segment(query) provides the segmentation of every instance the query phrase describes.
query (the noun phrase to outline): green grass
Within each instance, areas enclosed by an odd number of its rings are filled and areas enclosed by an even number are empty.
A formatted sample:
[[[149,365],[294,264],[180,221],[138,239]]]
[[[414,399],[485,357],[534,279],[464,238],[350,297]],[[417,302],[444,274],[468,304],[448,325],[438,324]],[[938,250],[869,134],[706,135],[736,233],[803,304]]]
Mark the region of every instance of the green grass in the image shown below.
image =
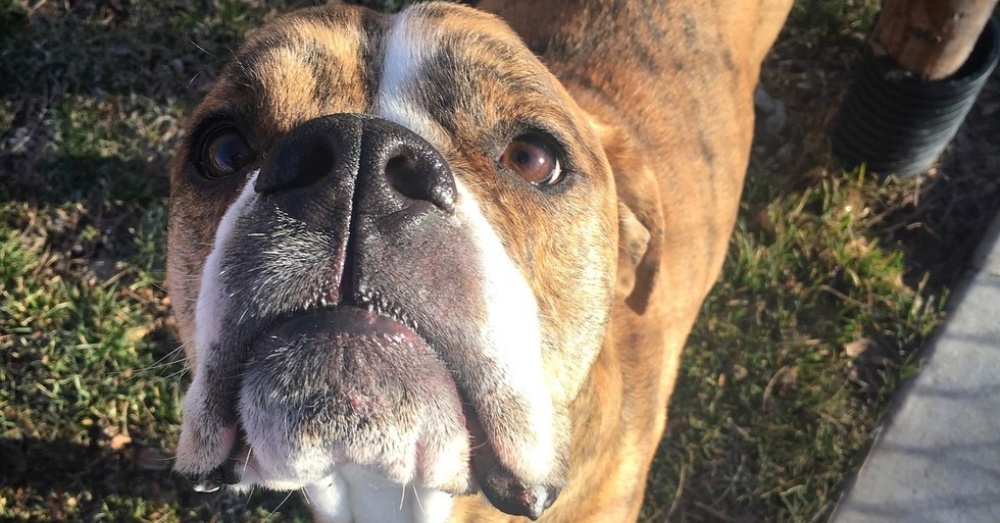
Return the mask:
[[[245,32],[285,5],[229,1],[193,3],[163,1],[128,3],[40,3],[36,10],[21,2],[4,0],[0,7],[0,136],[0,377],[0,520],[237,521],[268,518],[286,496],[254,494],[248,504],[246,497],[197,495],[169,471],[180,419],[183,371],[162,288],[168,187],[165,166],[185,111],[191,108]],[[304,509],[289,503],[271,521],[303,520]]]
[[[176,443],[184,378],[162,284],[167,190],[165,164],[183,119],[245,32],[279,11],[305,4],[293,1],[175,0],[45,3],[0,0],[0,221],[0,520],[181,521],[304,520],[302,503],[275,495],[197,495],[168,471]],[[791,117],[785,139],[808,152],[777,153],[778,162],[758,160],[753,167],[723,276],[705,305],[686,352],[665,438],[650,478],[645,521],[817,521],[828,515],[844,478],[856,470],[877,420],[903,378],[917,372],[913,352],[941,318],[943,288],[921,287],[885,214],[913,184],[882,184],[854,174],[814,170],[829,160],[809,147],[823,131],[815,120]],[[831,105],[837,90],[814,82],[819,71],[844,84],[846,61],[871,23],[875,2],[800,0],[777,53],[809,64],[823,63],[826,69],[775,60],[763,76],[778,94],[789,95],[789,113],[812,114],[795,96]],[[808,172],[813,184],[774,181]]]
[[[902,379],[914,372],[914,351],[942,317],[942,301],[903,284],[904,259],[900,250],[883,248],[868,232],[860,192],[879,190],[874,182],[832,179],[798,191],[778,193],[764,180],[751,176],[726,264],[725,276],[705,303],[702,316],[692,333],[671,407],[671,420],[650,481],[647,510],[650,520],[659,521],[669,513],[674,521],[822,521],[836,502],[841,482],[857,468],[878,417]]]

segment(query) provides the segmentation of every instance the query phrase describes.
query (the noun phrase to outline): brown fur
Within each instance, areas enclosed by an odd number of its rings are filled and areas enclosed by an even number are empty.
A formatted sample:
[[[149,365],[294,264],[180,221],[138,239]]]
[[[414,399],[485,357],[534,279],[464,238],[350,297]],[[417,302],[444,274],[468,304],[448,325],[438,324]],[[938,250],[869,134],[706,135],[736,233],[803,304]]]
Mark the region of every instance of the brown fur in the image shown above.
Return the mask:
[[[573,0],[560,3],[487,0],[478,7],[499,14],[516,30],[596,122],[615,178],[620,200],[643,226],[638,227],[625,216],[620,241],[619,281],[608,336],[572,411],[574,426],[568,485],[543,520],[547,522],[635,521],[641,508],[646,476],[666,422],[667,404],[673,389],[683,345],[704,298],[718,276],[735,218],[747,164],[753,127],[753,93],[761,63],[790,9],[791,0],[745,0],[734,2],[691,0],[646,3],[660,7],[649,9],[614,0]],[[455,511],[467,521],[518,521],[495,513],[478,498],[463,498]],[[648,57],[645,63],[621,49],[615,36],[630,40]],[[628,244],[637,234],[628,230],[645,229],[649,237],[641,254]],[[595,42],[594,28],[605,27],[613,38]],[[643,29],[647,21],[662,36]]]
[[[475,195],[519,267],[546,266],[524,274],[538,299],[540,318],[575,318],[576,322],[548,320],[543,329],[546,376],[555,403],[567,411],[571,425],[565,490],[542,518],[546,522],[634,521],[641,507],[646,476],[666,421],[666,410],[685,340],[704,298],[718,276],[738,206],[753,130],[752,94],[762,60],[790,6],[792,0],[655,0],[628,2],[624,0],[486,1],[479,6],[506,19],[517,35],[489,16],[465,10],[429,8],[440,35],[464,34],[468,40],[451,42],[465,63],[477,63],[465,85],[454,86],[450,121],[438,121],[429,138]],[[287,16],[255,34],[191,119],[195,124],[223,111],[249,130],[248,139],[256,150],[265,150],[294,126],[322,114],[369,111],[373,95],[364,64],[373,50],[364,36],[367,24],[379,23],[358,9],[315,9]],[[525,195],[468,174],[492,170],[495,156],[481,153],[498,133],[497,126],[518,116],[548,122],[572,143],[581,181],[593,186],[555,203],[524,204]],[[208,183],[192,174],[189,144],[183,144],[173,169],[169,267],[171,288],[185,347],[192,347],[193,306],[200,275],[222,213],[236,195],[230,182]],[[480,496],[457,498],[452,521],[522,521],[500,513]],[[543,244],[531,235],[537,225],[559,221],[559,233]],[[517,99],[510,99],[490,74],[525,84]],[[559,81],[554,84],[532,56],[503,49],[521,49],[518,33]],[[319,53],[322,71],[303,62],[303,53]],[[614,267],[617,256],[617,274],[596,274],[596,266]],[[490,35],[489,47],[467,35]],[[318,73],[336,83],[323,83]],[[577,245],[585,237],[592,245]]]

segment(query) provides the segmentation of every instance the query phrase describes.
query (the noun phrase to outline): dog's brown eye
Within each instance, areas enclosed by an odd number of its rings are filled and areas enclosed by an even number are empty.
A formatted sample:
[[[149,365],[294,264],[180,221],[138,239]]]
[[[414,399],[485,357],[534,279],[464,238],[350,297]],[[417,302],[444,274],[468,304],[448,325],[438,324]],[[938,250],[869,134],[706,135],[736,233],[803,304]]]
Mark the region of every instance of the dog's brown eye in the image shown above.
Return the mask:
[[[214,179],[221,178],[233,174],[251,162],[253,158],[253,152],[243,136],[234,127],[226,126],[211,132],[205,141],[199,159],[202,172],[206,177]]]
[[[538,139],[531,136],[520,136],[511,142],[501,156],[500,163],[529,182],[539,185],[552,185],[558,182],[562,175],[560,162],[549,146]]]

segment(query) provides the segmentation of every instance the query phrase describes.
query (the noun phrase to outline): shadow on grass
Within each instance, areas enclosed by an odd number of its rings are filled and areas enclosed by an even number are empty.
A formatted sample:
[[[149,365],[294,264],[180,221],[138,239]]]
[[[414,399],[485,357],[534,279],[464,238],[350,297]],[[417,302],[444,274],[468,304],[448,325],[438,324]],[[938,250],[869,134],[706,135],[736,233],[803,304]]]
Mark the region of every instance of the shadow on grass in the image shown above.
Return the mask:
[[[66,266],[58,268],[59,273],[83,277],[87,271],[103,282],[117,276],[122,269],[122,262],[143,272],[141,277],[154,279],[156,285],[161,287],[165,263],[167,198],[169,194],[169,182],[162,163],[107,157],[64,155],[35,159],[22,155],[0,153],[0,219],[0,227],[21,237],[25,246],[34,245],[53,255],[51,261]]]
[[[56,95],[66,92],[78,92],[97,96],[139,93],[159,99],[170,97],[198,97],[206,87],[206,78],[213,77],[249,24],[263,16],[264,9],[249,10],[244,15],[234,11],[235,1],[178,2],[160,1],[136,3],[83,0],[64,4],[42,3],[30,12],[14,2],[3,12],[4,31],[0,39],[0,93],[7,96],[21,93]],[[214,21],[222,23],[199,25],[199,21]]]
[[[168,197],[169,192],[169,181],[166,172],[166,159],[159,159],[151,162],[110,157],[63,155],[41,158],[33,158],[29,155],[0,153],[0,201],[19,201],[32,204],[62,204],[70,202],[85,202],[107,207],[111,206],[145,208],[155,200]]]
[[[100,433],[96,430],[91,432],[92,444],[86,445],[56,440],[52,441],[30,438],[19,440],[0,438],[0,482],[0,486],[23,492],[23,495],[39,495],[45,498],[54,493],[79,496],[85,492],[89,493],[90,503],[100,506],[100,500],[108,496],[142,497],[152,502],[163,502],[166,496],[172,496],[172,491],[186,488],[181,480],[170,474],[171,460],[155,450],[130,445],[114,453],[104,445],[98,444]]]
[[[884,222],[874,225],[873,230],[891,244],[901,245],[906,254],[907,269],[903,279],[909,286],[917,288],[926,277],[925,284],[935,288],[950,287],[956,284],[969,268],[969,261],[988,227],[997,216],[1000,208],[1000,145],[995,138],[1000,130],[1000,68],[989,80],[963,124],[936,166],[922,179],[909,181],[913,186],[908,195],[885,215]]]
[[[182,521],[246,521],[281,506],[282,516],[276,516],[278,521],[304,517],[306,512],[298,501],[286,501],[289,495],[282,493],[260,493],[242,497],[227,493],[203,494],[194,492],[187,481],[170,472],[173,460],[158,449],[131,443],[115,450],[94,430],[89,445],[61,441],[50,441],[33,438],[18,440],[0,438],[0,492],[13,496],[17,515],[29,521],[105,520],[118,521],[135,520],[140,514],[144,520],[153,520],[173,514]]]

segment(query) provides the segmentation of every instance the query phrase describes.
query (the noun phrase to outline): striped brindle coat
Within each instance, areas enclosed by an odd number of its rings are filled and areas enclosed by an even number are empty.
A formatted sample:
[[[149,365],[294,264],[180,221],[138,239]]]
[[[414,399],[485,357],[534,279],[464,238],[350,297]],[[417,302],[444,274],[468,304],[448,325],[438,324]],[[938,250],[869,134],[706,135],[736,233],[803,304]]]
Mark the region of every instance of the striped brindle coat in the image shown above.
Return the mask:
[[[762,60],[789,8],[790,0],[546,0],[484,1],[478,10],[451,4],[421,4],[389,16],[346,5],[311,8],[278,18],[252,35],[190,118],[189,129],[173,163],[168,268],[169,286],[193,381],[186,395],[176,469],[207,491],[221,486],[304,489],[317,520],[339,522],[444,521],[517,521],[521,515],[553,522],[634,521],[642,503],[645,477],[664,426],[681,350],[704,296],[718,275],[741,193],[753,128],[752,94]]]

